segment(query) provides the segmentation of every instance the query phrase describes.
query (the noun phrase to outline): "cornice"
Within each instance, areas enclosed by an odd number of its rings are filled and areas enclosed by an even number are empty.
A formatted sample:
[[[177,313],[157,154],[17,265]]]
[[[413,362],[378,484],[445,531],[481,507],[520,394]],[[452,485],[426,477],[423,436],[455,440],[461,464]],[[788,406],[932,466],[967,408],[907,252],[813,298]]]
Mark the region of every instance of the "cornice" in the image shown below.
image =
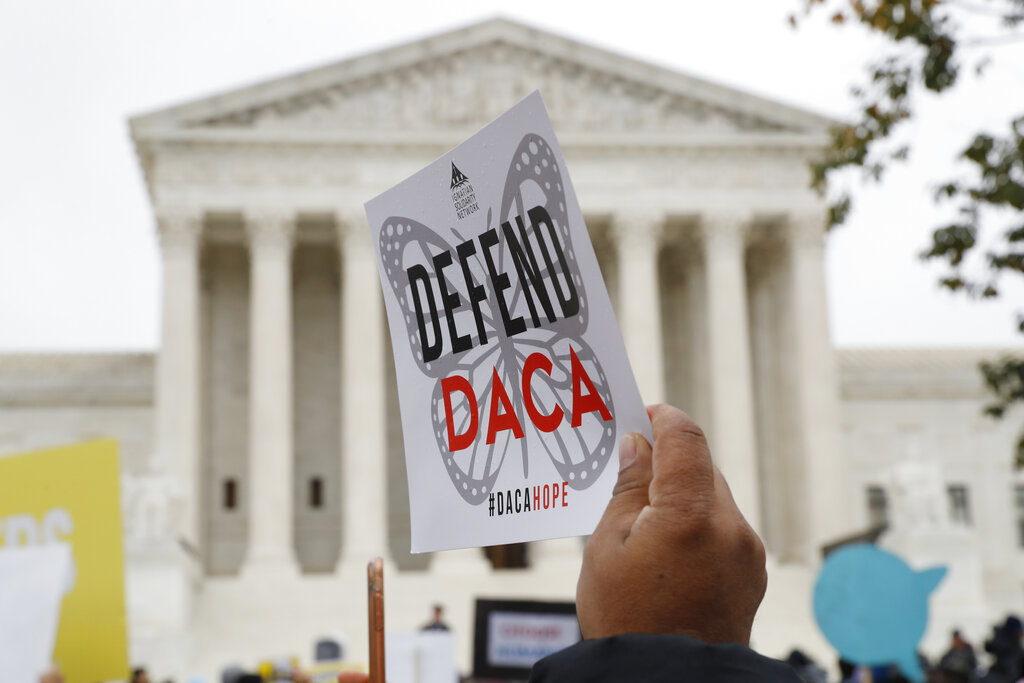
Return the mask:
[[[155,353],[0,353],[0,406],[7,408],[58,407],[151,407],[153,403]]]
[[[461,129],[414,131],[266,129],[198,128],[160,131],[138,143],[148,148],[158,145],[185,144],[219,146],[250,146],[256,148],[269,148],[280,146],[353,148],[358,149],[450,149],[476,131],[475,126]],[[747,132],[709,133],[574,133],[570,130],[559,134],[559,144],[564,149],[587,149],[698,150],[819,151],[828,143],[825,134],[805,133],[769,133]]]
[[[990,397],[985,388],[979,368],[981,361],[998,359],[1008,356],[1024,357],[1024,348],[981,348],[943,349],[877,348],[873,349],[839,349],[837,353],[841,392],[843,400],[918,400],[925,401],[948,400],[984,400]]]

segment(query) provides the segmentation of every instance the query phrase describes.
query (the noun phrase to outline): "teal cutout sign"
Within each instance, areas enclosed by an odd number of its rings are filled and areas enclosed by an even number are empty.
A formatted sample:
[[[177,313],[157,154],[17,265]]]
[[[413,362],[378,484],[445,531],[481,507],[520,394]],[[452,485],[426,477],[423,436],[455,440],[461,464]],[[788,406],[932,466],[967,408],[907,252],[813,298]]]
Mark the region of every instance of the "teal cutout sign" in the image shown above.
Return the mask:
[[[917,655],[917,646],[925,631],[928,619],[928,597],[946,575],[946,567],[938,567],[916,572],[897,556],[869,544],[857,544],[844,547],[830,554],[823,565],[814,589],[813,608],[819,628],[844,659],[859,665],[874,666],[896,664],[905,676],[920,683],[925,680]]]

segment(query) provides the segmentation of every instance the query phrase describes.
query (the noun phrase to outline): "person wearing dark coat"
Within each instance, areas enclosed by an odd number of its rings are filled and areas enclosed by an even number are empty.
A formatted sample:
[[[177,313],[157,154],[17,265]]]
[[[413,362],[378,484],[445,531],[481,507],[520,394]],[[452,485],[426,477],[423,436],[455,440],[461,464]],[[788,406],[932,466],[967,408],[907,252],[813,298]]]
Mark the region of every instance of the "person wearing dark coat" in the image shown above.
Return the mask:
[[[684,635],[632,633],[582,641],[576,645],[544,658],[535,664],[530,681],[540,683],[557,683],[631,681],[655,683],[685,683],[724,682],[803,683],[791,667],[782,662],[765,657],[740,644],[709,644]]]
[[[1024,638],[1024,626],[1019,618],[1011,615],[1005,620],[1004,624],[996,627],[992,638],[985,642],[985,650],[994,656],[994,662],[985,681],[989,683],[1013,683],[1024,676],[1024,648],[1021,643]]]
[[[950,647],[943,655],[939,661],[938,668],[941,674],[942,683],[974,683],[978,680],[977,671],[978,665],[977,658],[972,645],[964,639],[959,630],[952,631]]]

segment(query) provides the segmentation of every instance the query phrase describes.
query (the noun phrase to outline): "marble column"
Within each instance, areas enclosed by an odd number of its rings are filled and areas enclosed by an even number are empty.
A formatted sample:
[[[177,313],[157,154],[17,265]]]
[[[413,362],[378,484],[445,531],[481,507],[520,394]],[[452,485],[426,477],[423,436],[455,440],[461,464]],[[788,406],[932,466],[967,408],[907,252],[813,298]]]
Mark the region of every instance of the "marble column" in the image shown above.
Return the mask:
[[[293,441],[291,275],[292,247],[296,224],[294,212],[279,210],[264,210],[245,213],[245,226],[249,238],[251,271],[250,352],[250,489],[248,498],[249,546],[243,572],[270,570],[297,572],[294,548],[293,499]]]
[[[376,258],[364,212],[360,207],[337,211],[342,263],[341,323],[342,355],[341,370],[342,394],[342,545],[338,571],[364,571],[368,561],[378,555],[388,560],[388,505],[386,444],[384,339],[385,329],[381,287]]]
[[[808,521],[806,533],[809,537],[798,541],[798,547],[811,562],[820,558],[820,547],[851,531],[847,484],[840,440],[839,389],[836,355],[830,340],[827,311],[825,267],[824,256],[825,216],[823,212],[791,216],[787,228],[791,290],[790,297],[795,325],[793,332],[794,346],[791,359],[796,380],[795,408],[799,433],[799,458],[803,471],[804,490],[792,494],[806,506],[799,514]]]
[[[711,423],[707,425],[713,458],[728,481],[735,501],[751,526],[760,533],[760,511],[759,476],[756,448],[745,265],[745,241],[747,222],[741,215],[707,215],[702,219],[707,300],[709,378]]]
[[[179,539],[188,544],[193,552],[198,552],[201,537],[199,480],[200,440],[200,360],[199,343],[200,323],[199,246],[202,232],[203,214],[200,210],[184,209],[177,210],[159,209],[157,215],[162,258],[162,296],[161,343],[157,360],[155,402],[156,413],[154,466],[158,473],[173,476],[183,502],[176,530]]]
[[[659,212],[638,211],[614,215],[612,228],[617,250],[619,274],[619,323],[628,355],[644,402],[649,404],[665,401],[663,352],[658,270],[658,256],[665,216]]]

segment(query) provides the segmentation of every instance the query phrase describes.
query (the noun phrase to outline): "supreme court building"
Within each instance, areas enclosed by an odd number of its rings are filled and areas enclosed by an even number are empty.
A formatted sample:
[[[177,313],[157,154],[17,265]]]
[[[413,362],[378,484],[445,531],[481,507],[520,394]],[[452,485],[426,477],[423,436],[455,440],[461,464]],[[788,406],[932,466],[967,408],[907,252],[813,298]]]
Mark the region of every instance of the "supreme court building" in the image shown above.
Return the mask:
[[[886,522],[892,530],[882,540],[917,568],[944,562],[953,570],[932,601],[936,621],[924,646],[938,649],[955,623],[977,640],[990,622],[1024,606],[1024,482],[1010,467],[1015,424],[982,418],[985,395],[975,365],[989,350],[835,350],[829,339],[824,269],[825,207],[808,186],[808,163],[827,143],[828,119],[504,20],[492,21],[134,118],[130,127],[151,198],[162,255],[162,334],[157,354],[0,355],[0,444],[5,452],[106,434],[121,440],[132,659],[159,675],[215,674],[223,665],[292,653],[307,661],[314,638],[338,633],[356,660],[365,653],[365,565],[376,554],[387,558],[387,628],[414,631],[440,601],[456,633],[460,666],[469,669],[474,598],[573,599],[583,540],[567,539],[492,549],[410,555],[407,488],[393,362],[364,202],[429,163],[535,89],[540,89],[559,137],[645,403],[667,401],[685,409],[702,425],[738,504],[769,549],[769,592],[754,629],[754,647],[776,657],[797,645],[831,663],[831,652],[814,626],[809,597],[823,546]]]

